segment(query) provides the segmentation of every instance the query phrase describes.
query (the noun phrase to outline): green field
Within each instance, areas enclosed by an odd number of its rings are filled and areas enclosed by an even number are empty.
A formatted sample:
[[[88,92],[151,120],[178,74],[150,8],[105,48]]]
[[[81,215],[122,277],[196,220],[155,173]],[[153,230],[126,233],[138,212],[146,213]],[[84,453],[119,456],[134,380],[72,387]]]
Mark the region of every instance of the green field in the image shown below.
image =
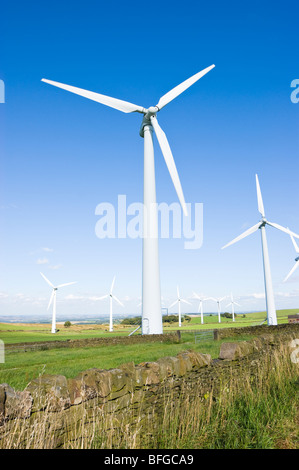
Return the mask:
[[[62,323],[56,327],[60,330],[55,334],[51,334],[51,324],[22,324],[0,323],[0,340],[7,344],[28,342],[49,341],[98,337],[107,337],[124,335],[126,336],[136,328],[135,326],[124,326],[116,324],[113,332],[109,332],[109,325],[90,325],[73,325],[69,328],[65,328]],[[242,327],[256,325],[262,322],[266,317],[266,312],[247,313],[243,319],[242,315],[237,315],[235,323],[230,319],[222,318],[219,325],[217,316],[204,316],[204,325],[201,325],[200,316],[193,316],[190,322],[184,322],[181,330],[194,330],[211,329],[233,327]],[[291,309],[287,310],[277,310],[278,323],[287,323],[287,317],[291,314],[298,313],[299,309]],[[162,330],[166,333],[169,331],[178,330],[178,323],[175,323],[170,326],[164,326]]]
[[[182,338],[180,344],[155,342],[142,345],[138,344],[120,345],[102,345],[95,347],[86,347],[66,349],[57,349],[38,351],[6,351],[4,364],[0,364],[0,383],[7,383],[15,388],[20,390],[24,388],[28,382],[42,374],[62,374],[68,378],[75,377],[79,372],[93,367],[107,369],[116,367],[124,363],[133,361],[136,365],[141,362],[154,361],[161,357],[168,356],[174,356],[183,350],[191,349],[210,354],[214,358],[218,357],[221,342],[207,341],[200,343],[195,343],[194,330],[247,326],[260,324],[265,318],[265,312],[258,312],[246,315],[245,319],[238,315],[235,322],[224,318],[219,325],[216,316],[206,316],[204,325],[200,325],[200,317],[192,317],[192,320],[181,328]],[[84,338],[109,337],[123,335],[127,336],[135,327],[123,327],[117,324],[113,333],[108,332],[107,325],[74,325],[69,328],[58,325],[59,331],[54,336],[50,331],[50,325],[22,324],[0,324],[0,338],[7,344],[29,342],[36,342]],[[279,323],[287,322],[287,315],[299,311],[294,309],[277,311]],[[178,329],[178,324],[163,328],[165,333]],[[238,336],[238,340],[252,339],[247,335]],[[229,342],[229,337],[224,340]]]

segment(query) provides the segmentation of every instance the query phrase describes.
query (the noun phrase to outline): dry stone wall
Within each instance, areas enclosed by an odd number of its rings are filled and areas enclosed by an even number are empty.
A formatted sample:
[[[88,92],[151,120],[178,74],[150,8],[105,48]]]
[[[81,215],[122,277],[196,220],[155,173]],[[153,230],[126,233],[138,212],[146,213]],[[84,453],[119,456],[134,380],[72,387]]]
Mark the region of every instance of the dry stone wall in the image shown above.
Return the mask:
[[[162,415],[166,402],[180,403],[182,393],[188,394],[188,399],[193,400],[211,392],[216,395],[225,382],[233,377],[237,380],[256,374],[258,365],[265,360],[265,355],[270,357],[273,350],[299,336],[299,325],[293,325],[292,328],[281,328],[267,334],[260,335],[254,340],[235,343],[221,343],[219,359],[212,360],[210,355],[192,351],[181,352],[175,357],[165,357],[153,362],[147,362],[136,365],[132,363],[124,364],[115,369],[103,370],[94,368],[81,372],[77,377],[68,379],[61,375],[52,376],[44,375],[30,382],[24,391],[16,391],[7,384],[0,384],[0,440],[10,432],[14,432],[20,447],[35,447],[33,430],[38,428],[37,423],[46,423],[45,447],[64,447],[77,442],[83,434],[88,443],[95,431],[95,427],[100,425],[108,429],[120,429],[149,418],[158,422]],[[16,427],[16,418],[23,423],[20,431]]]

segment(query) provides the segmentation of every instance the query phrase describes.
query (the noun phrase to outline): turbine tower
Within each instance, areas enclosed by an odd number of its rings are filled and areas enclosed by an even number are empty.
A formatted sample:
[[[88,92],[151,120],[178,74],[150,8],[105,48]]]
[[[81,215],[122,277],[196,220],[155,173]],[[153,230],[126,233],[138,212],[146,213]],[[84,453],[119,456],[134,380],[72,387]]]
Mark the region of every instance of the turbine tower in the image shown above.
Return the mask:
[[[223,249],[233,244],[260,229],[261,233],[262,249],[264,272],[265,293],[267,314],[267,325],[277,325],[277,319],[275,307],[271,273],[268,250],[266,235],[266,225],[274,227],[286,233],[299,238],[299,235],[298,235],[286,228],[276,223],[269,222],[266,218],[258,176],[256,174],[256,184],[257,194],[258,210],[263,218],[255,225],[247,230],[223,247],[221,248]]]
[[[56,294],[58,289],[65,286],[71,285],[76,283],[77,282],[73,282],[57,285],[59,286],[54,286],[46,277],[43,273],[40,272],[41,275],[45,280],[52,288],[53,289],[47,309],[48,310],[53,302],[52,324],[51,334],[52,333],[56,333]]]
[[[107,96],[49,80],[41,79],[47,83],[90,99],[126,113],[138,112],[144,115],[139,135],[144,138],[144,199],[143,222],[143,264],[142,287],[142,334],[159,334],[163,333],[162,322],[160,280],[158,244],[158,217],[156,199],[155,168],[154,163],[153,130],[155,133],[180,202],[185,215],[187,215],[187,209],[179,177],[173,157],[166,135],[158,123],[156,115],[160,110],[192,85],[212,69],[215,65],[211,65],[183,82],[161,97],[157,105],[147,109],[141,106]]]
[[[201,314],[201,324],[204,324],[203,313],[203,301],[206,300],[208,300],[194,292],[193,293],[193,298],[194,298],[200,301],[199,302],[198,312],[202,313]]]
[[[288,278],[292,275],[294,271],[298,268],[299,264],[299,257],[298,255],[295,259],[295,264],[289,273],[285,278],[283,282],[286,282]],[[293,243],[296,253],[299,254],[299,248],[292,234],[290,234],[291,239]]]
[[[212,300],[216,302],[217,303],[218,317],[218,322],[221,323],[221,302],[227,297],[225,296],[221,298],[212,298],[212,297],[205,300]]]
[[[114,276],[111,286],[109,294],[107,294],[99,298],[98,300],[102,300],[109,297],[110,312],[109,319],[109,331],[112,332],[113,330],[113,300],[114,300],[119,303],[123,308],[124,306],[120,300],[112,293],[115,281],[116,276]]]
[[[174,302],[168,307],[169,309],[175,305],[178,304],[179,323],[179,327],[181,327],[181,302],[191,305],[188,301],[180,297],[179,288],[177,285],[177,300]]]
[[[231,306],[232,310],[232,320],[235,321],[235,314],[234,307],[235,305],[240,306],[237,302],[235,302],[233,298],[233,294],[231,292],[231,302],[225,307]]]

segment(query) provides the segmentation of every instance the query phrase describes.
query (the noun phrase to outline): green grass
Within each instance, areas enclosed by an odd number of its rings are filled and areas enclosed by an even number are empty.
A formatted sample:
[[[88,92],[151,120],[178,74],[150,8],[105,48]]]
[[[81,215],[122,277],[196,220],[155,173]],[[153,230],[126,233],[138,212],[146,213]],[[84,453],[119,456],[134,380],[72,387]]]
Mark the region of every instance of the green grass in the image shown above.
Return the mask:
[[[50,324],[10,324],[0,323],[0,338],[4,343],[8,344],[28,342],[36,342],[87,338],[98,337],[127,336],[130,332],[134,330],[134,326],[130,326],[124,327],[120,325],[115,325],[114,332],[108,332],[108,325],[74,325],[67,329],[62,325],[58,325],[59,330],[56,334],[52,334]],[[222,318],[221,323],[218,323],[218,316],[204,316],[204,325],[201,325],[200,316],[193,317],[189,323],[184,322],[181,330],[199,330],[249,326],[261,323],[266,317],[266,312],[247,313],[245,318],[237,314],[235,323],[228,319]],[[278,323],[287,323],[287,316],[294,313],[298,313],[299,309],[292,309],[288,310],[277,310]],[[178,324],[176,323],[168,326],[164,323],[163,331],[166,333],[178,329]]]
[[[181,328],[182,340],[180,344],[164,343],[148,343],[142,347],[138,344],[134,345],[103,345],[95,347],[86,347],[66,349],[57,349],[38,351],[16,352],[6,350],[5,364],[0,364],[0,383],[7,383],[19,390],[23,389],[29,381],[43,373],[64,375],[69,378],[76,376],[81,371],[94,367],[107,369],[116,367],[123,363],[133,361],[137,364],[146,361],[156,361],[159,357],[174,356],[180,351],[186,349],[191,349],[210,354],[214,358],[218,357],[221,342],[208,341],[195,344],[194,333],[183,332],[187,330],[199,330],[246,326],[260,323],[265,318],[266,312],[258,312],[256,313],[246,314],[246,318],[236,316],[236,323],[224,318],[220,324],[215,316],[204,316],[205,325],[201,325],[199,317],[192,317],[192,321]],[[103,337],[109,338],[113,336],[127,336],[129,332],[133,331],[134,327],[122,327],[116,324],[114,333],[109,332],[106,325],[74,325],[67,329],[59,325],[59,331],[55,335],[51,334],[49,325],[45,324],[0,324],[0,337],[6,344],[90,338]],[[277,312],[279,324],[287,321],[287,315],[299,311],[294,309],[292,310],[282,310]],[[163,328],[165,333],[178,329],[178,324]],[[251,339],[247,336],[238,336],[238,340]],[[224,340],[229,342],[229,337]]]
[[[136,364],[143,362],[147,362],[154,361],[161,357],[177,355],[181,351],[190,349],[209,354],[214,358],[218,357],[221,343],[229,340],[217,341],[205,341],[201,343],[195,343],[194,333],[183,333],[182,338],[180,343],[164,343],[158,342],[148,343],[142,346],[139,344],[117,345],[103,345],[95,347],[67,348],[38,351],[33,351],[21,352],[10,351],[6,353],[5,363],[0,365],[0,383],[6,383],[19,390],[24,389],[28,382],[42,374],[60,374],[70,378],[74,377],[80,372],[87,369],[95,367],[101,369],[115,368],[124,363],[133,361]],[[251,339],[253,336],[240,336],[237,340],[242,340]]]

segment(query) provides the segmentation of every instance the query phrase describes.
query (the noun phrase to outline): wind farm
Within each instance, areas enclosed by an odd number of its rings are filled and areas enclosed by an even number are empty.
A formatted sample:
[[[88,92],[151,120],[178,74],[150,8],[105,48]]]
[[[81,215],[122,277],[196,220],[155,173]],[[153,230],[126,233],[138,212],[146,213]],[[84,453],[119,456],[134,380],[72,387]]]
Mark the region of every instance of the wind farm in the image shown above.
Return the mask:
[[[190,5],[155,1],[146,6],[129,2],[86,2],[73,8],[55,1],[31,8],[21,2],[3,4],[3,41],[0,75],[0,127],[1,181],[0,206],[1,229],[0,310],[0,449],[98,449],[102,465],[136,465],[147,462],[141,451],[150,451],[150,464],[200,465],[195,449],[298,449],[299,286],[298,137],[299,78],[296,60],[298,31],[293,20],[299,12],[298,4],[290,9],[284,4],[231,4],[194,2]]]

